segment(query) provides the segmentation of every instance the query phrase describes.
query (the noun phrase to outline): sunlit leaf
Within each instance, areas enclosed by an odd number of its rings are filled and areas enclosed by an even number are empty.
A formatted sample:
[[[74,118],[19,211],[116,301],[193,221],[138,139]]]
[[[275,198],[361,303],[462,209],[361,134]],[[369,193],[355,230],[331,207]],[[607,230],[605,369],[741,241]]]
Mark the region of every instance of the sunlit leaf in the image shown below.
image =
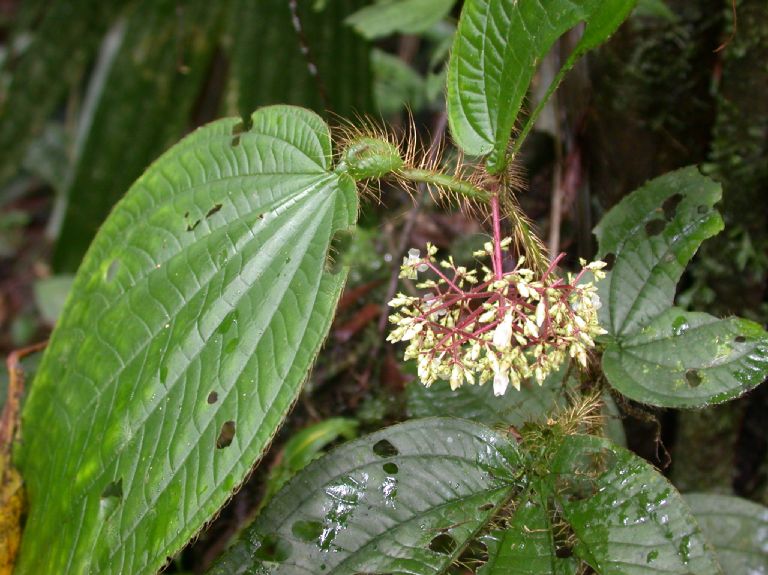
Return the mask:
[[[327,264],[333,239],[354,224],[357,211],[356,187],[349,177],[332,171],[329,129],[317,115],[299,108],[277,106],[256,111],[249,127],[237,119],[220,120],[195,132],[167,152],[142,175],[108,218],[86,255],[30,393],[24,412],[24,441],[17,458],[28,489],[30,506],[17,573],[154,573],[204,525],[246,477],[290,408],[327,332],[346,274]]]

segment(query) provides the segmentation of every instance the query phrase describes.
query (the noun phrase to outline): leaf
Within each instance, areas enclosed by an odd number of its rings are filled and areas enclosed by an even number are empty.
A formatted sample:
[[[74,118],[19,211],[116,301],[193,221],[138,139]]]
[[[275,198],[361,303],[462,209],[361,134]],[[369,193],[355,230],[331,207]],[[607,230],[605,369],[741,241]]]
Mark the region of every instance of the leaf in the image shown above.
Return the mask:
[[[559,37],[580,22],[586,22],[586,31],[550,87],[542,106],[567,71],[581,55],[606,40],[627,16],[636,0],[554,0],[547,2],[514,2],[507,0],[467,0],[463,8],[450,60],[447,85],[449,121],[454,139],[466,154],[481,156],[488,155],[487,166],[491,173],[501,172],[505,166],[508,141],[530,83],[538,64]]]
[[[53,257],[54,267],[60,271],[74,272],[98,229],[114,205],[146,167],[170,145],[186,133],[191,123],[191,114],[207,77],[222,19],[222,6],[203,0],[190,0],[181,6],[174,0],[145,0],[110,32],[104,44],[83,105],[72,173],[65,181],[64,199],[57,215],[57,242]]]
[[[425,31],[449,14],[456,0],[380,0],[376,3],[366,6],[347,17],[345,22],[350,25],[360,34],[367,39],[377,39],[398,32],[405,34],[417,34]]]
[[[685,499],[699,523],[703,532],[716,549],[718,557],[725,572],[731,575],[754,575],[768,573],[768,508],[750,501],[737,497],[715,494],[698,493],[685,495]]]
[[[672,307],[676,286],[687,264],[703,241],[719,232],[723,226],[722,217],[712,208],[721,196],[720,185],[700,174],[694,166],[664,175],[650,182],[624,199],[607,214],[594,230],[598,238],[600,259],[614,260],[613,269],[599,285],[602,303],[601,323],[610,333],[603,357],[603,368],[610,383],[623,394],[637,401],[665,407],[699,407],[732,399],[762,382],[768,374],[768,335],[758,324],[739,318],[719,319],[706,314]]]
[[[494,530],[489,535],[482,538],[488,549],[488,562],[478,571],[478,575],[506,575],[510,574],[521,575],[576,575],[579,564],[571,557],[558,557],[551,529],[550,521],[546,509],[536,501],[525,499],[519,503],[507,528],[503,530]]]
[[[620,336],[636,332],[673,304],[676,285],[686,266],[702,242],[723,230],[722,219],[712,206],[721,198],[721,185],[698,173],[697,167],[691,166],[664,175],[649,182],[626,197],[605,215],[594,231],[599,243],[598,259],[615,259],[612,271],[598,284],[603,305],[601,322],[611,335]]]
[[[415,70],[401,59],[378,49],[374,49],[371,54],[374,79],[374,98],[380,114],[385,117],[399,113],[406,107],[412,110],[419,110],[424,106],[426,93],[426,82]]]
[[[161,157],[137,181],[101,228],[76,276],[73,291],[49,345],[24,410],[24,443],[18,457],[31,502],[17,573],[154,573],[204,525],[249,473],[290,408],[328,330],[346,273],[329,271],[326,260],[333,241],[355,223],[358,202],[354,183],[346,174],[332,172],[329,129],[319,117],[304,109],[276,106],[255,111],[248,129],[236,118],[217,121],[191,134]]]
[[[565,439],[552,463],[551,490],[561,507],[563,516],[576,538],[574,552],[602,575],[653,575],[658,574],[705,575],[722,573],[692,514],[682,497],[667,480],[650,465],[628,451],[596,437],[570,436]],[[592,471],[595,464],[603,467],[598,474]]]
[[[408,417],[415,418],[437,416],[449,416],[460,417],[483,423],[490,426],[502,425],[520,428],[527,422],[543,423],[549,415],[558,407],[565,407],[567,403],[567,388],[574,382],[564,383],[565,369],[561,369],[548,377],[542,386],[531,383],[523,385],[520,390],[509,389],[503,396],[494,396],[492,387],[488,385],[479,386],[465,385],[453,391],[446,381],[439,381],[428,388],[415,381],[406,387],[407,407]]]
[[[40,25],[31,33],[31,43],[24,51],[19,60],[5,67],[13,70],[10,84],[0,98],[0,165],[0,185],[16,173],[28,145],[37,133],[41,131],[46,120],[63,97],[67,90],[78,78],[96,50],[104,32],[131,2],[124,0],[109,2],[98,0],[55,0],[40,15],[41,10],[34,10],[34,17],[41,17]]]
[[[690,312],[677,308],[670,308],[635,335],[624,338],[619,345],[608,346],[603,357],[603,368],[611,384],[619,391],[634,400],[649,404],[671,407],[699,407],[707,404],[727,401],[762,383],[768,371],[768,335],[758,324],[742,318],[719,319],[705,313]]]
[[[34,289],[35,301],[43,320],[49,325],[54,325],[60,315],[73,282],[73,276],[69,275],[59,275],[42,279],[35,282]]]
[[[329,111],[346,118],[356,113],[362,114],[372,110],[372,84],[370,64],[370,45],[342,23],[343,19],[363,4],[362,0],[334,0],[318,11],[308,2],[297,2],[297,9],[300,16],[303,36],[316,69],[312,71],[306,56],[302,52],[302,42],[293,25],[291,12],[286,0],[239,0],[231,13],[232,45],[230,50],[231,72],[228,88],[228,111],[245,116],[256,107],[268,104],[285,103],[308,107],[323,115]]]
[[[307,427],[294,434],[284,447],[279,461],[271,470],[265,486],[265,493],[261,500],[260,505],[266,504],[283,486],[290,478],[315,459],[321,456],[324,448],[341,438],[349,440],[355,437],[357,433],[358,421],[349,418],[338,417],[325,420]]]
[[[517,452],[504,436],[472,422],[449,418],[433,418],[405,422],[342,446],[309,466],[291,481],[270,503],[241,540],[228,550],[210,573],[217,575],[231,575],[241,573],[338,574],[375,573],[443,573],[467,543],[517,489],[518,481],[515,476],[519,463]]]

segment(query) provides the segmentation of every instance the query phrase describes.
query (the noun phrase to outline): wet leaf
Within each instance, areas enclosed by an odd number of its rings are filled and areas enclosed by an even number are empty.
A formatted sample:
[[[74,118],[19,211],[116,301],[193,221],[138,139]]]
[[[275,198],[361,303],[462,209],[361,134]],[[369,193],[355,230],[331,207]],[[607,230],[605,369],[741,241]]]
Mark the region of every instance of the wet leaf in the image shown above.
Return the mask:
[[[346,18],[346,23],[352,26],[359,34],[368,39],[375,39],[398,32],[406,34],[416,34],[425,31],[447,15],[457,0],[380,0],[375,3],[364,7]]]
[[[611,385],[628,397],[648,404],[671,407],[696,407],[732,399],[762,382],[768,374],[768,335],[758,324],[739,318],[719,319],[704,313],[687,311],[672,307],[676,286],[686,266],[702,242],[722,230],[723,221],[713,207],[721,195],[720,185],[700,174],[695,167],[688,167],[657,178],[631,194],[606,214],[595,230],[599,243],[599,258],[613,261],[613,266],[606,279],[598,284],[602,302],[600,321],[609,333],[603,359],[603,368]]]
[[[453,138],[464,152],[473,155],[488,155],[487,166],[491,172],[499,172],[505,167],[508,141],[530,83],[539,63],[559,37],[580,22],[587,23],[584,34],[550,87],[542,105],[579,57],[607,39],[631,11],[636,0],[556,0],[549,2],[515,2],[508,0],[467,0],[463,8],[450,60],[447,84],[449,119]]]
[[[550,490],[557,500],[564,518],[575,537],[574,553],[602,575],[692,575],[711,575],[723,573],[683,498],[667,480],[650,465],[630,452],[599,438],[583,436],[569,436],[563,443],[553,461]]]
[[[635,335],[624,337],[619,345],[612,345],[604,352],[603,365],[606,375],[615,388],[634,400],[649,404],[673,407],[695,407],[729,400],[760,384],[768,373],[768,335],[758,324],[742,318],[718,319],[706,313],[689,312],[671,307]]]
[[[24,410],[24,442],[19,451],[19,466],[27,483],[30,508],[16,573],[154,573],[203,526],[245,478],[290,408],[327,332],[347,271],[329,272],[325,263],[333,236],[355,224],[357,193],[349,176],[331,171],[331,145],[327,125],[315,114],[299,108],[276,106],[255,111],[247,128],[236,118],[220,120],[198,130],[168,151],[141,176],[105,222],[78,271],[72,292],[35,379]]]
[[[478,530],[517,489],[518,453],[504,436],[472,422],[448,418],[434,418],[406,422],[344,445],[309,466],[292,480],[270,503],[240,541],[228,550],[211,572],[216,575],[230,575],[242,573],[330,574],[383,573],[443,573]]]
[[[704,534],[713,545],[724,571],[731,575],[756,575],[768,573],[768,507],[737,497],[714,494],[698,493],[685,495],[685,499],[699,523]]]

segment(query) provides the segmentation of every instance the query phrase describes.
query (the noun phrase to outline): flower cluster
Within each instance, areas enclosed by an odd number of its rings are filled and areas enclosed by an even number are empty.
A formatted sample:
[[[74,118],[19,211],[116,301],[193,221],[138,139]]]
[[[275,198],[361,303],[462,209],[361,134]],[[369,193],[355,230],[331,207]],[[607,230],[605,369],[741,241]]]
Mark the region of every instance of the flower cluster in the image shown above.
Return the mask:
[[[533,377],[539,384],[568,357],[575,358],[584,366],[587,362],[587,350],[594,346],[594,336],[605,333],[598,323],[597,312],[600,304],[594,282],[579,283],[584,273],[591,270],[596,280],[603,278],[605,262],[582,263],[582,270],[576,275],[557,276],[556,270],[559,256],[541,276],[524,266],[525,258],[521,257],[513,271],[502,272],[499,265],[493,270],[484,265],[478,270],[457,266],[451,257],[439,262],[434,258],[438,249],[427,243],[427,255],[422,257],[419,250],[411,249],[401,267],[401,278],[418,279],[419,272],[430,272],[435,277],[416,284],[425,294],[418,297],[399,294],[388,304],[397,310],[389,318],[395,327],[388,336],[389,342],[408,341],[404,359],[415,359],[418,364],[418,376],[426,387],[438,379],[448,380],[453,390],[465,383],[481,384],[492,379],[495,395],[503,395],[510,383],[519,390],[521,382]],[[500,251],[490,242],[474,254],[478,258],[493,257]],[[498,247],[507,250],[512,240],[505,237]]]

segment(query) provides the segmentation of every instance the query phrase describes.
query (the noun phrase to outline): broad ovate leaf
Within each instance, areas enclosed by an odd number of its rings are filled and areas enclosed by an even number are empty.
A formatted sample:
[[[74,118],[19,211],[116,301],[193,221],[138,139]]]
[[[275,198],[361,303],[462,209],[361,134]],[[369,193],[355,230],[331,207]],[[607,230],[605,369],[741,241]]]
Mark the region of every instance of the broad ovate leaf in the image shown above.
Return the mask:
[[[218,121],[198,130],[168,151],[139,178],[102,227],[83,261],[58,326],[53,335],[24,410],[24,440],[17,457],[28,489],[30,506],[17,573],[154,573],[213,516],[249,473],[290,408],[328,330],[345,277],[344,270],[331,271],[327,261],[333,238],[355,224],[358,196],[349,176],[332,171],[330,134],[325,123],[313,112],[284,105],[259,109],[247,125],[235,118]]]
[[[344,445],[309,466],[288,483],[272,500],[240,540],[228,550],[211,572],[215,575],[231,575],[248,573],[305,575],[326,574],[331,575],[367,573],[410,573],[424,575],[442,573],[453,562],[464,547],[519,488],[519,456],[513,444],[503,435],[469,421],[450,418],[426,418],[397,425]]]
[[[725,572],[731,575],[763,575],[768,573],[768,508],[753,502],[738,497],[705,493],[685,494],[685,499],[701,526],[702,530],[716,550],[718,558]]]
[[[723,402],[738,396],[761,383],[768,372],[768,335],[757,323],[741,318],[718,319],[706,313],[690,312],[677,308],[669,308],[636,334],[623,338],[620,343],[608,346],[603,357],[603,368],[612,385],[623,394],[643,403],[673,407],[699,407],[706,404]]]
[[[713,206],[721,197],[720,185],[703,175],[694,167],[687,167],[657,178],[626,197],[605,216],[595,230],[599,243],[599,258],[613,263],[613,268],[599,285],[602,304],[600,321],[608,332],[606,349],[603,355],[603,368],[610,383],[623,394],[639,402],[668,407],[699,407],[732,399],[762,382],[768,374],[768,335],[759,325],[741,318],[719,319],[704,313],[687,311],[672,307],[677,284],[686,266],[702,242],[722,230],[722,219]]]
[[[569,436],[563,443],[553,461],[550,488],[574,537],[573,551],[600,575],[724,575],[711,549],[683,498],[667,480],[650,465],[630,452],[603,439],[585,436]]]
[[[491,172],[501,171],[505,166],[508,142],[530,83],[539,63],[560,36],[581,22],[586,24],[584,35],[565,65],[563,71],[571,67],[578,57],[608,38],[631,11],[636,0],[548,0],[544,2],[531,2],[507,0],[467,0],[463,8],[450,60],[447,84],[449,121],[454,139],[465,153],[481,156],[488,155],[487,166]],[[562,73],[556,77],[548,95],[562,78]]]

